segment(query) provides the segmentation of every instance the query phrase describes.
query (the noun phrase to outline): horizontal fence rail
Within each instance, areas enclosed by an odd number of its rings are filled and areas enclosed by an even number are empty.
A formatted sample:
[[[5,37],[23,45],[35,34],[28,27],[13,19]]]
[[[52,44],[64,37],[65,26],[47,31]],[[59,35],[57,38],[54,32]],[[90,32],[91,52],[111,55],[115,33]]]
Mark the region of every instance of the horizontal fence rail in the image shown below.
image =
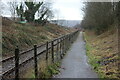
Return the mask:
[[[34,72],[35,78],[38,78],[38,66],[41,61],[41,59],[45,59],[47,65],[52,64],[61,60],[65,54],[66,52],[69,48],[71,44],[77,38],[79,31],[75,31],[75,32],[70,33],[66,35],[62,36],[51,41],[50,41],[38,46],[36,45],[34,45],[34,47],[25,51],[21,52],[20,51],[18,47],[15,50],[15,55],[6,59],[5,59],[1,61],[2,63],[2,79],[14,78],[16,79],[21,78],[21,73],[24,73],[24,70],[21,69],[22,67],[27,66],[26,69],[29,67],[30,67],[34,69]]]

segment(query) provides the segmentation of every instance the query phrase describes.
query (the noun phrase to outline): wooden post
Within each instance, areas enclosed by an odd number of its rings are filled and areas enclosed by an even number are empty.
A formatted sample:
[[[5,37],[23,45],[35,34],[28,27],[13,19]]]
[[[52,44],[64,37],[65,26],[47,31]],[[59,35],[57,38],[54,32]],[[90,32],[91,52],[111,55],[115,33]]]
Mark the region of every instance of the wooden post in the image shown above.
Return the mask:
[[[66,53],[67,51],[67,46],[68,48],[67,43],[67,34],[66,36],[66,43],[65,41],[66,45]]]
[[[61,56],[63,59],[63,38],[62,36],[61,47],[62,51],[61,52]]]
[[[70,44],[70,36],[69,34],[68,38],[69,46]]]
[[[15,80],[19,80],[19,49],[18,46],[15,50]]]
[[[67,45],[69,44],[68,41],[68,36],[67,34],[66,45],[66,47],[67,51],[69,46]]]
[[[61,38],[59,38],[59,59],[61,59],[60,54],[61,56]]]
[[[74,32],[72,35],[72,44],[74,40]]]
[[[65,35],[64,42],[64,55],[66,52],[66,37]]]
[[[53,64],[54,62],[54,41],[51,41],[51,47],[52,59]]]
[[[62,38],[60,38],[60,59],[62,59]]]
[[[57,39],[57,62],[59,58],[58,54],[59,56],[59,39]]]
[[[68,37],[68,43],[67,41],[68,45],[68,50],[69,48],[70,43],[69,40],[69,34]]]
[[[64,57],[65,49],[65,44],[64,46],[65,41],[65,37],[63,37],[63,50],[62,54]]]
[[[68,51],[68,36],[67,34],[66,44],[66,48]]]
[[[48,65],[48,45],[49,43],[47,41],[46,46],[46,62]]]
[[[38,78],[38,72],[37,59],[37,45],[34,45],[34,63],[35,65],[34,66],[35,78]]]
[[[73,42],[73,34],[72,32],[71,39],[72,44]]]
[[[71,45],[71,33],[69,36],[69,42]]]

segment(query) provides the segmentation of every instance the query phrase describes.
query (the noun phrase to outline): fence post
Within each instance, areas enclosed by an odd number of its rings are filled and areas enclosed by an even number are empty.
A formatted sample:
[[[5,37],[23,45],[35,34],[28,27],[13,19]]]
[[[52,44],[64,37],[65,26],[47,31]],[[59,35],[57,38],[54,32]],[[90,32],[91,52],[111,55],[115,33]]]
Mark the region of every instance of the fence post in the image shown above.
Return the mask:
[[[67,51],[67,34],[66,36],[66,53]]]
[[[62,43],[62,56],[63,58],[64,48],[64,38],[63,36]]]
[[[60,59],[62,59],[62,38],[60,38]]]
[[[15,50],[15,80],[19,80],[19,49],[18,46]]]
[[[59,61],[61,59],[60,54],[61,56],[61,38],[59,38]]]
[[[58,58],[59,52],[59,39],[57,39],[57,62],[59,58],[59,56]]]
[[[66,45],[67,43],[66,47],[67,47],[66,49],[68,50],[68,46],[69,46],[68,43],[69,45],[68,41],[69,42],[68,38],[68,34],[67,36]]]
[[[48,44],[50,43],[46,42],[46,62],[48,65],[48,47],[49,49]]]
[[[66,37],[65,35],[64,46],[64,55],[66,52]]]
[[[71,33],[69,36],[69,41],[71,46]]]
[[[69,47],[70,45],[70,33],[68,37]]]
[[[54,62],[54,41],[51,41],[51,47],[52,59],[53,64]]]
[[[72,44],[73,42],[73,32],[71,38]]]
[[[37,45],[34,45],[34,63],[35,65],[34,66],[35,78],[38,78],[38,72],[37,59]]]
[[[62,39],[62,57],[63,59],[64,49],[64,36]]]

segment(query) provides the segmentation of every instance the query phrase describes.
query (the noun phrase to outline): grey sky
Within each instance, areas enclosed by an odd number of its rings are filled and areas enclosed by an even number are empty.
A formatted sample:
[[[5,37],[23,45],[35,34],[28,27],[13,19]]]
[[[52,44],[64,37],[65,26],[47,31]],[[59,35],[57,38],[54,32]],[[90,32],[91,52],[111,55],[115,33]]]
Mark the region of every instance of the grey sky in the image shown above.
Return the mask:
[[[120,1],[120,0],[51,0],[53,2],[53,7],[52,5],[55,17],[54,19],[59,19],[74,20],[82,20],[83,18],[83,13],[81,9],[83,8],[83,3],[81,3],[86,1],[91,2],[103,2],[107,1],[108,2],[113,1],[117,2]],[[5,9],[2,11],[4,12],[3,15],[6,16],[10,16],[9,7],[7,4],[8,1],[12,1],[14,0],[2,0],[2,2],[4,2]],[[19,1],[19,2],[24,0],[15,0],[15,1]],[[38,1],[43,1],[41,0],[35,0]],[[49,1],[51,1],[49,0],[47,0]]]
[[[83,13],[81,9],[82,9],[83,5],[84,4],[80,1],[82,0],[54,0],[53,3],[54,1],[53,6],[53,10],[57,10],[55,16],[56,18],[61,19],[74,20],[82,20],[83,16]]]
[[[52,5],[55,16],[54,20],[55,19],[59,19],[74,20],[81,20],[83,16],[83,14],[81,10],[82,6],[83,6],[82,2],[79,1],[81,0],[52,0],[53,4]],[[7,2],[10,0],[2,0],[3,3],[4,1],[5,8],[3,12],[4,12],[3,15],[6,16],[10,16],[9,7],[7,4]],[[35,0],[38,1],[42,1],[40,0]]]

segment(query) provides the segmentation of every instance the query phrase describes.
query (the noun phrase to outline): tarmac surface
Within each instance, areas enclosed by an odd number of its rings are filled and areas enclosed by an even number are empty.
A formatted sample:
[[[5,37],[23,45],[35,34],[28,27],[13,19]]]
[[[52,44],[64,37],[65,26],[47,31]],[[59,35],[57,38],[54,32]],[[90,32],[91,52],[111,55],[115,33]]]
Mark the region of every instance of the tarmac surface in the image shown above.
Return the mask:
[[[80,32],[77,39],[76,40],[71,46],[71,47],[64,57],[64,59],[62,61],[60,72],[60,74],[54,76],[54,78],[94,78],[98,78],[98,77],[94,70],[92,69],[90,64],[88,64],[88,60],[86,54],[85,43],[83,39],[83,32]],[[93,80],[95,79],[91,79]]]

